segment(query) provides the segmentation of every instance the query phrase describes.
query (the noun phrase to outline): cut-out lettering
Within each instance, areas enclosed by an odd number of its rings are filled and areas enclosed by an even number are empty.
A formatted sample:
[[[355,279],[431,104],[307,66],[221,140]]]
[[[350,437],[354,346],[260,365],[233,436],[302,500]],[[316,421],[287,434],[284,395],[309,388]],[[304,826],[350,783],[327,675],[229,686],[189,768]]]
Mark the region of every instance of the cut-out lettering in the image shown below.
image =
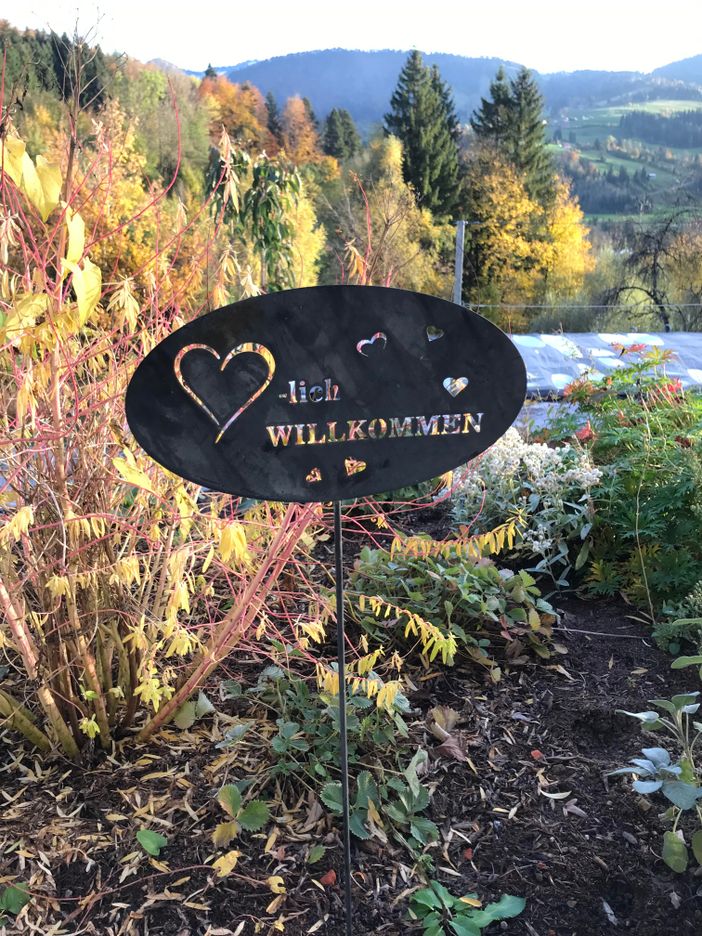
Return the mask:
[[[306,482],[310,483],[314,483],[318,482],[322,480],[322,476],[321,472],[319,468],[315,467],[306,475]]]

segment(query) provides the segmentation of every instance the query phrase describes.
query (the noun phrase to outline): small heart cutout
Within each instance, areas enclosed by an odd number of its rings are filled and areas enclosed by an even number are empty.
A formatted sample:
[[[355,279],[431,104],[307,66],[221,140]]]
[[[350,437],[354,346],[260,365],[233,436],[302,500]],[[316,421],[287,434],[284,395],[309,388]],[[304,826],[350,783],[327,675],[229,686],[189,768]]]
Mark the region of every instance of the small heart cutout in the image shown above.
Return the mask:
[[[319,468],[315,467],[307,474],[305,480],[309,483],[313,483],[318,482],[322,480],[322,476],[321,472]]]
[[[174,362],[174,371],[176,378],[181,386],[188,395],[207,415],[219,430],[215,440],[215,444],[219,443],[224,434],[241,414],[264,392],[271,382],[275,371],[275,361],[269,349],[259,343],[247,342],[233,348],[222,361],[219,353],[209,345],[201,344],[194,344],[186,346],[179,351]],[[182,372],[182,361],[187,354],[197,350],[203,351],[220,361],[219,371],[221,375],[235,356],[245,353],[250,353],[258,355],[263,359],[267,366],[268,370],[267,376],[255,391],[250,395],[240,407],[228,415],[218,417],[213,410],[195,391],[185,378]]]
[[[344,461],[347,476],[351,476],[365,470],[367,466],[365,462],[351,458],[346,458]]]
[[[372,346],[376,345],[375,350],[384,351],[387,343],[387,337],[385,333],[378,331],[369,339],[363,339],[358,342],[356,346],[357,351],[364,356],[368,357],[368,352]]]
[[[438,340],[444,336],[444,331],[436,326],[430,325],[426,327],[426,333],[428,341],[431,342]]]
[[[444,388],[449,392],[452,397],[458,396],[469,384],[469,379],[465,377],[458,377],[456,378],[448,377],[444,379],[443,384]]]

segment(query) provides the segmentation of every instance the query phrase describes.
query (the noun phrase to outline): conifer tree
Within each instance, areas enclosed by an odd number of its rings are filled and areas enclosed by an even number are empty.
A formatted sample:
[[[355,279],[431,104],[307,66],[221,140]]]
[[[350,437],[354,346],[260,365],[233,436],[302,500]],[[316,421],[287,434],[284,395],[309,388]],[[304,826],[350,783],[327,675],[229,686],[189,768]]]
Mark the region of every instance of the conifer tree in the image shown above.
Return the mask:
[[[273,93],[269,91],[266,95],[265,101],[267,110],[267,128],[278,144],[282,146],[282,136],[283,130],[281,117],[277,102]]]
[[[361,139],[352,117],[348,110],[344,109],[340,109],[341,120],[347,155],[347,158],[351,158],[357,154],[361,148]]]
[[[334,108],[327,117],[324,128],[323,149],[325,153],[343,161],[353,157],[358,151],[360,147],[360,138],[352,118],[347,110]]]
[[[516,77],[508,82],[504,70],[501,66],[490,86],[490,98],[482,98],[480,107],[471,119],[471,125],[480,142],[492,145],[499,154],[513,166],[522,179],[528,195],[544,206],[551,202],[554,196],[554,171],[546,146],[545,126],[543,115],[543,100],[531,72],[522,67]]]
[[[204,78],[215,79],[217,78],[217,72],[215,68],[209,62],[204,74]]]
[[[490,97],[481,99],[480,107],[471,118],[471,127],[480,140],[488,142],[500,150],[505,145],[508,137],[512,108],[510,86],[503,67],[500,66],[495,78],[490,85]]]
[[[545,123],[543,113],[543,98],[530,71],[523,67],[510,83],[512,103],[511,136],[510,144],[512,150],[509,156],[513,164],[523,176],[525,187],[529,195],[542,205],[550,203],[554,196],[554,171],[551,159],[546,147]]]
[[[457,201],[458,175],[457,122],[450,93],[441,80],[438,71],[425,67],[420,53],[414,49],[400,73],[397,86],[391,98],[391,111],[385,117],[385,131],[398,137],[403,145],[403,178],[413,187],[418,204],[441,216],[451,216]]]

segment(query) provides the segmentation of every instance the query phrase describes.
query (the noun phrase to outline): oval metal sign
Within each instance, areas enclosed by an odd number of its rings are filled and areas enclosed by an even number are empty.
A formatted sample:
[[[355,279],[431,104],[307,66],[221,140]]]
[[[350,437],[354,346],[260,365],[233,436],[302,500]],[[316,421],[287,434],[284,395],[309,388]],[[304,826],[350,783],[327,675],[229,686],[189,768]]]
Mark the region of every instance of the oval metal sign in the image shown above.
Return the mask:
[[[161,465],[187,479],[215,490],[260,499],[301,502],[343,499],[387,491],[435,477],[475,457],[502,435],[516,418],[524,399],[527,378],[521,357],[507,336],[487,320],[450,302],[422,294],[382,287],[326,286],[285,291],[245,300],[206,314],[174,332],[149,353],[131,379],[126,398],[127,420],[138,442]]]

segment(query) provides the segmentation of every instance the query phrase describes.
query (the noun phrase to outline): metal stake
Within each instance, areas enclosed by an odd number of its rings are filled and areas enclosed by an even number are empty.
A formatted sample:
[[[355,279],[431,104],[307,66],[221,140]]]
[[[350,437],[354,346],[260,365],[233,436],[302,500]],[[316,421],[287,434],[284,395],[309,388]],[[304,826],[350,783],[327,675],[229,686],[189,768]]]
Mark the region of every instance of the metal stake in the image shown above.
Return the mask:
[[[342,795],[344,865],[343,869],[345,908],[345,936],[352,936],[351,854],[351,842],[349,796],[349,778],[346,709],[345,656],[344,611],[343,603],[344,597],[343,566],[343,547],[341,523],[341,507],[339,501],[334,501],[334,531],[336,595],[337,653],[338,661],[339,695],[340,760]]]
[[[456,244],[453,293],[452,298],[454,303],[462,305],[462,286],[464,257],[465,221],[460,220],[456,222]]]

